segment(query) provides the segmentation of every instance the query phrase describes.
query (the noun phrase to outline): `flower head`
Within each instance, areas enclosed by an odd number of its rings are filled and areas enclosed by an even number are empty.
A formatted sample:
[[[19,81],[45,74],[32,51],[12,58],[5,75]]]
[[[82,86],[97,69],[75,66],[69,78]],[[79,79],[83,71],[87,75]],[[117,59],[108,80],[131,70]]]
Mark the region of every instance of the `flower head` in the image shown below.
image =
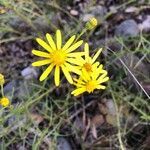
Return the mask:
[[[45,71],[44,71],[40,77],[40,81],[43,81],[50,73],[53,69],[54,67],[55,69],[54,75],[55,79],[55,83],[57,87],[60,83],[60,71],[61,69],[69,83],[73,84],[72,76],[71,78],[70,72],[74,72],[78,74],[80,74],[80,72],[76,65],[75,67],[74,65],[76,61],[75,57],[80,57],[85,54],[83,53],[85,52],[72,52],[75,50],[84,42],[81,40],[77,42],[74,42],[76,37],[74,34],[69,40],[68,40],[64,46],[62,46],[62,37],[61,32],[62,31],[58,30],[56,32],[56,44],[49,33],[46,34],[46,38],[48,42],[48,45],[46,42],[39,38],[36,39],[39,44],[40,45],[48,52],[44,52],[37,50],[32,50],[32,53],[37,56],[45,58],[44,60],[37,61],[31,64],[34,66],[38,66],[49,65]]]
[[[0,105],[4,106],[2,107],[8,107],[6,106],[10,105],[10,100],[8,98],[4,97],[1,99],[0,100]]]
[[[0,85],[3,85],[5,82],[4,76],[1,74],[0,75]]]
[[[107,75],[107,71],[103,69],[103,65],[100,65],[96,67],[95,68],[92,73],[89,74],[85,69],[82,70],[82,74],[80,75],[79,79],[75,79],[74,78],[75,82],[76,89],[73,91],[72,92],[73,95],[76,96],[87,91],[88,93],[92,93],[95,89],[104,89],[107,87],[101,84],[109,80],[109,77]]]
[[[80,58],[77,62],[76,60],[76,65],[78,65],[82,71],[82,69],[85,69],[88,73],[92,73],[94,70],[99,64],[99,62],[96,62],[96,60],[100,54],[102,50],[102,48],[97,51],[97,52],[93,57],[93,58],[89,56],[89,47],[88,43],[85,43],[84,49],[85,53],[85,57],[84,60],[81,56]]]
[[[97,26],[98,22],[96,18],[92,17],[94,18],[92,18],[86,23],[86,27],[88,30],[92,30],[93,29]]]

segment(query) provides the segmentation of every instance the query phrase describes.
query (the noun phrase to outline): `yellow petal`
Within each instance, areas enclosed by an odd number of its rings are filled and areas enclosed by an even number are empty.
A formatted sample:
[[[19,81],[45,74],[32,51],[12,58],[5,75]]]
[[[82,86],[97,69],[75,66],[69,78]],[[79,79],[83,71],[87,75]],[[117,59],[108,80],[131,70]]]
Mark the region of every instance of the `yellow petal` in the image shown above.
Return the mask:
[[[68,53],[67,56],[70,57],[80,57],[86,54],[84,53],[86,52],[76,52],[72,53]]]
[[[103,69],[99,72],[104,74],[102,75],[105,76],[109,73],[105,70]]]
[[[68,70],[75,73],[79,75],[81,74],[81,72],[79,68],[79,67],[71,65],[68,63],[63,64],[66,66]]]
[[[56,50],[56,46],[50,34],[48,33],[47,32],[46,37],[47,39],[52,49],[52,50]]]
[[[99,49],[92,59],[92,63],[94,63],[96,59],[97,59],[100,54],[102,50],[102,49],[103,48]]]
[[[59,86],[60,82],[60,70],[59,66],[56,66],[55,71],[55,85],[58,86]]]
[[[98,68],[94,68],[94,64],[96,66],[94,62],[93,67],[92,79],[97,79],[102,72],[103,68],[102,70],[103,66],[102,63]]]
[[[71,76],[67,68],[63,66],[61,66],[62,68],[62,70],[66,78],[70,84],[73,84],[73,81]]]
[[[107,86],[99,85],[95,88],[100,89],[106,89],[106,87]]]
[[[100,84],[101,83],[107,82],[109,79],[109,77],[101,78],[101,77],[96,81]]]
[[[103,67],[103,66],[102,63],[98,68],[100,71]]]
[[[100,64],[99,62],[95,62],[92,66],[92,70],[93,70],[91,77],[92,75],[92,79],[98,79],[96,78],[100,75],[99,74],[97,70],[99,70],[98,67]],[[97,75],[97,73],[98,73],[98,74]]]
[[[54,64],[50,64],[48,68],[44,71],[40,77],[40,81],[42,81],[49,75],[52,70],[54,66]]]
[[[88,57],[87,60],[88,63],[93,64],[92,62],[92,58],[90,57]]]
[[[72,79],[76,82],[76,86],[83,86],[81,87],[85,86],[86,82],[85,84],[85,80],[84,82],[83,80],[79,78],[79,79],[74,78]]]
[[[97,76],[96,80],[98,77],[101,78],[102,79],[106,77],[108,73],[107,72],[107,71],[102,69],[102,70],[99,71],[97,75]],[[100,76],[101,77],[99,77],[99,76]]]
[[[69,58],[68,57],[66,61],[73,64],[80,66],[83,66],[84,63],[85,62],[80,59]]]
[[[74,44],[66,50],[67,53],[71,52],[78,48],[78,47],[82,45],[83,41],[84,40],[80,40],[80,41]]]
[[[86,62],[89,57],[89,47],[88,43],[85,43],[84,49],[85,53],[85,61],[86,59]]]
[[[40,38],[36,38],[36,40],[39,44],[40,45],[44,48],[49,52],[52,52],[52,50],[50,46],[45,42],[41,39]]]
[[[56,36],[57,48],[59,51],[61,49],[62,41],[61,31],[59,30],[56,31]]]
[[[67,50],[73,42],[74,41],[76,36],[74,34],[66,43],[63,47],[62,49],[65,50]]]
[[[78,88],[84,87],[86,86],[78,83],[74,83],[74,85]]]
[[[48,53],[47,53],[40,51],[36,50],[32,50],[32,53],[37,56],[48,58],[50,58],[50,54]]]
[[[50,59],[46,59],[44,60],[37,61],[33,63],[32,62],[32,66],[42,66],[48,64],[52,63],[51,62],[51,60]]]
[[[90,76],[87,71],[83,68],[82,71],[82,75],[81,75],[84,81],[89,81],[90,80]]]
[[[83,86],[83,85],[75,83],[72,83],[78,88],[84,87]]]
[[[96,62],[92,65],[93,69],[97,69],[97,67],[98,67],[100,63],[98,62]]]
[[[81,95],[80,94],[85,92],[86,91],[85,87],[81,87],[83,88],[79,88],[71,92],[71,94],[73,94],[75,96]]]
[[[78,69],[74,67],[72,68],[74,69],[70,70],[70,71],[78,75],[81,75],[81,71]]]

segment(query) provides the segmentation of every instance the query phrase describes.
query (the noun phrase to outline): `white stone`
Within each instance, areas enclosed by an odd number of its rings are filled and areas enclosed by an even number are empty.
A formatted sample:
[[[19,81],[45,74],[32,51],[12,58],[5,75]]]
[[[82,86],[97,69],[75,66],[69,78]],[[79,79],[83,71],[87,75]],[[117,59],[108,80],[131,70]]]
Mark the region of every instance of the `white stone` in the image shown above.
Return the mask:
[[[71,10],[70,13],[71,15],[76,16],[79,14],[78,11],[74,10]]]

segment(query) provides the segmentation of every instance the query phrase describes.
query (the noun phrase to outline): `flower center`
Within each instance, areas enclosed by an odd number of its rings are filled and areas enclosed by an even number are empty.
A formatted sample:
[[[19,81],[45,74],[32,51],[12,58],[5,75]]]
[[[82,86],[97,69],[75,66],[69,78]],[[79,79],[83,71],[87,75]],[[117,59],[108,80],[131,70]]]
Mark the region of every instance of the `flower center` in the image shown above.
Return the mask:
[[[65,63],[66,54],[61,50],[57,50],[52,53],[52,58],[51,56],[52,61],[55,65],[59,66]]]
[[[93,92],[96,87],[96,82],[94,81],[89,81],[86,85],[86,89],[89,93]]]
[[[91,72],[92,70],[92,65],[90,63],[86,63],[82,66],[86,69],[87,72]]]

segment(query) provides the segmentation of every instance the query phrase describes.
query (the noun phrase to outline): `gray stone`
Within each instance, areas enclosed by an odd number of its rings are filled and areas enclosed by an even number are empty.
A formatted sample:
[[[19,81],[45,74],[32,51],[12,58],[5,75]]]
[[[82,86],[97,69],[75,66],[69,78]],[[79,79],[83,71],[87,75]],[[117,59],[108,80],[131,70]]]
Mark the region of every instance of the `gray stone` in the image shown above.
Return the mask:
[[[85,22],[89,21],[90,19],[94,17],[94,15],[90,14],[85,14],[84,16],[83,14],[82,20]]]
[[[111,13],[113,14],[117,13],[117,7],[115,6],[110,6],[109,8]]]
[[[9,98],[11,100],[12,97],[16,95],[16,90],[19,85],[20,81],[16,80],[14,80],[8,83],[4,86],[4,92],[5,96]]]
[[[145,32],[149,32],[150,30],[150,15],[148,15],[146,19],[140,24],[139,25],[140,30]]]
[[[140,81],[141,84],[145,82],[146,80],[146,78],[144,77],[150,78],[150,70],[149,65],[145,65],[147,64],[142,61],[141,60],[141,59],[134,54],[132,53],[128,53],[128,54],[123,56],[122,59],[125,63],[128,68],[129,68],[131,72],[135,77],[138,81]],[[140,88],[137,82],[134,80],[132,75],[128,72],[127,72],[128,74],[126,80],[127,83],[129,83],[127,84],[131,86],[131,82],[136,88],[136,89],[140,90]]]
[[[23,146],[19,146],[18,150],[26,150],[28,149]]]
[[[107,11],[108,10],[104,7],[100,5],[96,6],[94,6],[87,10],[84,10],[84,14],[82,16],[82,20],[85,22],[89,20],[90,18],[95,17],[96,17],[99,22],[101,22],[104,18],[105,14],[106,16]]]
[[[126,8],[125,12],[128,13],[135,13],[139,12],[139,8],[133,6],[129,6],[131,7]]]
[[[26,80],[31,79],[37,79],[39,74],[38,73],[37,69],[31,66],[30,66],[26,68],[21,71],[21,75],[25,78],[23,79],[28,79]]]
[[[51,20],[51,17],[50,19],[48,15],[46,20],[46,18],[43,17],[45,16],[40,16],[42,17],[37,17],[33,22],[34,25],[36,29],[39,29],[40,27],[40,31],[42,31],[46,33],[48,30],[49,32],[50,26],[48,20]]]
[[[8,98],[12,99],[12,97],[15,98],[19,99],[26,98],[28,96],[29,96],[33,89],[33,86],[31,85],[34,81],[34,83],[38,80],[33,80],[36,79],[37,79],[39,74],[39,71],[35,68],[31,66],[30,66],[26,68],[21,71],[21,75],[22,75],[24,79],[23,80],[21,79],[12,80],[11,82],[7,83],[4,87],[4,93]]]
[[[57,139],[57,150],[72,150],[70,143],[68,142],[66,138],[60,137]]]
[[[131,53],[126,54],[120,58],[131,72],[131,74],[128,70],[127,72],[127,76],[124,80],[125,83],[131,87],[131,85],[133,86],[134,90],[139,90],[141,89],[138,84],[134,79],[133,76],[139,81],[140,81],[141,84],[148,82],[147,81],[145,77],[150,78],[150,69],[149,64],[147,64],[140,60],[142,59],[138,57],[134,54],[130,52]],[[119,69],[120,69],[125,66],[118,60],[117,61],[116,59],[115,64],[118,68]]]
[[[33,83],[29,80],[15,80],[13,81],[12,81],[7,84],[6,85],[4,88],[4,92],[5,96],[9,98],[10,99],[12,99],[13,96],[13,99],[17,98],[18,99],[27,98],[25,97],[29,96],[33,89],[34,88],[30,85]]]
[[[17,95],[16,93],[17,97],[18,98],[20,98],[23,99],[21,98],[25,99],[31,95],[29,94],[31,94],[33,89],[32,88],[31,82],[29,81],[22,81],[22,82],[17,90]]]
[[[92,7],[90,9],[91,14],[93,14],[95,16],[100,17],[101,15],[101,17],[105,16],[105,15],[107,12],[106,8],[103,6],[100,5]]]
[[[28,31],[30,29],[27,23],[23,21],[24,20],[16,16],[14,16],[14,18],[9,20],[8,23],[8,25],[9,23],[11,27],[15,29],[17,29],[17,31],[24,32]]]
[[[147,67],[145,63],[142,62],[144,61],[140,61],[140,58],[134,54],[133,53],[129,53],[125,55],[121,58],[123,60],[130,70],[132,70],[133,73],[138,76],[139,75],[140,76],[139,72],[140,73],[143,73],[144,75],[149,76],[150,74],[149,75],[148,65]]]
[[[139,33],[139,29],[138,25],[134,20],[130,19],[131,20],[126,20],[121,23],[121,24],[117,26],[115,30],[115,34],[116,36],[129,37],[134,37],[138,35]]]
[[[115,105],[113,101],[113,100],[110,99],[106,101],[105,104],[108,109],[108,113],[111,115],[116,115],[116,110]]]
[[[12,26],[14,28],[18,28],[20,24],[24,23],[23,22],[19,17],[15,17],[9,21],[10,26]]]

